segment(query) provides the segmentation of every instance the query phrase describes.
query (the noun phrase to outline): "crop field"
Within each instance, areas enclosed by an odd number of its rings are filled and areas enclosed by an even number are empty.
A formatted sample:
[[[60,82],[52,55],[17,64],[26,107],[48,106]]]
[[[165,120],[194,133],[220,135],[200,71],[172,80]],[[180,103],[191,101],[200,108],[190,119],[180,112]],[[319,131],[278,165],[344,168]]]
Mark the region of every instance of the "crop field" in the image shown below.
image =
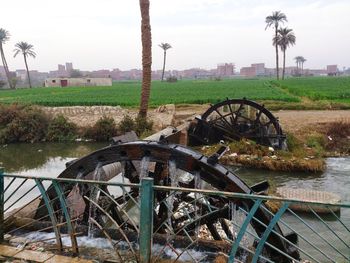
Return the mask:
[[[172,103],[177,104],[192,104],[215,103],[226,98],[241,98],[245,97],[249,99],[261,101],[274,101],[283,103],[302,104],[305,97],[316,102],[323,102],[338,103],[350,106],[350,77],[310,77],[308,78],[290,78],[280,82],[270,79],[230,79],[218,81],[210,80],[180,80],[174,83],[170,83],[157,81],[152,82],[150,105],[154,107],[159,105]],[[112,87],[91,87],[37,88],[30,89],[4,90],[0,90],[0,103],[12,103],[16,102],[49,106],[99,105],[117,105],[131,107],[138,107],[140,98],[141,82],[129,81],[123,82],[114,82]]]
[[[309,78],[293,78],[287,79],[278,83],[281,87],[289,92],[289,93],[299,97],[307,97],[312,100],[330,100],[336,102],[350,103],[350,77],[313,77]]]
[[[280,89],[273,88],[268,80],[250,80],[238,79],[236,80],[224,80],[220,81],[200,80],[182,80],[175,83],[171,83],[156,81],[152,82],[150,105],[153,106],[172,103],[177,104],[192,104],[215,103],[226,98],[242,98],[244,97],[255,100],[273,100],[291,102],[298,102],[300,98],[289,94]],[[115,82],[112,87],[76,87],[54,88],[41,88],[10,90],[4,90],[0,91],[0,103],[10,103],[15,102],[26,103],[50,106],[93,105],[107,105],[138,106],[140,98],[141,82]]]

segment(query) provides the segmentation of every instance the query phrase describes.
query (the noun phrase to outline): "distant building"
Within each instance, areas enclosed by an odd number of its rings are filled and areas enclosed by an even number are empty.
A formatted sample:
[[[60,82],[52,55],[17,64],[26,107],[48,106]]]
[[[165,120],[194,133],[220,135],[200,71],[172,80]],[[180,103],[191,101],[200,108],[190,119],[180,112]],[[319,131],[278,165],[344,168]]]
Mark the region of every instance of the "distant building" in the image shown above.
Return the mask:
[[[263,63],[254,63],[256,64],[251,64],[251,67],[255,68],[255,72],[256,70],[255,75],[258,76],[265,76],[266,72],[265,74],[265,64]]]
[[[240,74],[241,76],[250,77],[255,77],[256,75],[256,68],[254,67],[242,67],[240,70]]]
[[[67,62],[65,63],[66,67],[66,71],[70,74],[73,70],[73,64],[69,62]]]
[[[222,63],[217,65],[217,75],[220,76],[230,76],[234,75],[235,65],[232,63]]]
[[[14,71],[16,72],[16,77],[22,81],[25,81],[27,78],[27,71],[23,69],[18,70]]]
[[[337,65],[327,65],[327,74],[330,75],[337,75],[338,71],[338,69]]]
[[[45,87],[60,87],[79,86],[112,86],[112,79],[110,78],[65,78],[60,77],[56,78],[47,78],[45,81]]]

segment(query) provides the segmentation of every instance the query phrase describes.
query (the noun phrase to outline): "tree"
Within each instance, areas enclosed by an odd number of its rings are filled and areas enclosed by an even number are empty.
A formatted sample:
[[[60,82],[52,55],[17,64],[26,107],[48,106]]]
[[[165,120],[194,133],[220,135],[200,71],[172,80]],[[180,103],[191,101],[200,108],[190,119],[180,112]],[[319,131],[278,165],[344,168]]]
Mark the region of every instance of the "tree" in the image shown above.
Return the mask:
[[[164,53],[163,68],[162,72],[162,76],[161,81],[163,81],[164,77],[165,70],[166,58],[166,53],[168,49],[172,48],[170,44],[168,43],[162,43],[158,46],[161,47],[163,49]]]
[[[3,48],[3,44],[4,44],[9,40],[10,34],[8,31],[2,28],[0,28],[0,52],[3,65],[7,79],[9,86],[11,89],[15,89],[14,88],[12,84],[10,74],[4,52]]]
[[[152,54],[152,44],[151,31],[149,10],[150,2],[149,0],[139,0],[141,15],[141,29],[142,51],[142,70],[143,70],[141,95],[139,112],[139,116],[143,118],[147,117],[148,106],[150,94],[151,84],[151,76]]]
[[[16,57],[20,52],[23,55],[26,68],[29,87],[32,88],[32,86],[29,72],[27,60],[27,57],[30,56],[34,58],[36,57],[36,54],[33,49],[34,47],[34,46],[26,42],[21,41],[21,42],[16,43],[14,51],[14,57]]]
[[[303,70],[303,63],[307,61],[306,60],[303,56],[297,56],[293,59],[296,61],[297,69],[297,74],[299,74],[297,75],[302,74]],[[300,69],[302,70],[300,74],[299,72],[299,68]]]
[[[271,16],[267,16],[265,20],[266,24],[265,30],[270,27],[273,26],[275,30],[275,35],[273,39],[278,37],[278,31],[280,23],[282,23],[287,22],[287,18],[285,14],[279,11],[274,11]],[[278,47],[277,43],[273,43],[275,47],[276,57],[276,73],[277,81],[279,78],[279,62],[278,51]]]
[[[301,67],[301,71],[303,75],[303,66],[306,61],[307,61],[302,55],[300,59]]]
[[[292,29],[284,28],[282,28],[278,30],[278,33],[277,38],[274,38],[274,45],[278,45],[283,53],[283,61],[282,80],[283,80],[285,76],[285,61],[286,49],[290,46],[294,45],[296,41],[296,38]]]

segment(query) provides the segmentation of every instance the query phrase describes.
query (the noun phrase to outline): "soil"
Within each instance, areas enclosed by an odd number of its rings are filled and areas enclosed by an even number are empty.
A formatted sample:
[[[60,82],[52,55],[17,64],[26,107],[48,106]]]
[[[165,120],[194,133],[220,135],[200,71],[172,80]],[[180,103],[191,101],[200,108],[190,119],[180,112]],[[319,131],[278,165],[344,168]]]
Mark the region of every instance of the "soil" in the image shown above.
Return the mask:
[[[327,123],[338,121],[350,122],[350,110],[310,110],[306,111],[288,110],[281,110],[272,113],[279,118],[281,124],[284,131],[293,133],[307,130],[306,128],[316,124]],[[137,109],[125,109],[120,107],[100,106],[85,107],[81,106],[79,107],[49,107],[45,108],[46,111],[55,115],[59,114],[63,114],[78,125],[85,127],[91,125],[104,115],[111,116],[115,119],[117,123],[122,119],[124,115],[129,115],[134,118],[137,114]],[[156,124],[156,131],[170,125],[176,126],[187,119],[193,119],[195,116],[200,115],[211,106],[208,103],[203,105],[177,105],[176,107],[173,105],[166,105],[149,111],[149,116]]]

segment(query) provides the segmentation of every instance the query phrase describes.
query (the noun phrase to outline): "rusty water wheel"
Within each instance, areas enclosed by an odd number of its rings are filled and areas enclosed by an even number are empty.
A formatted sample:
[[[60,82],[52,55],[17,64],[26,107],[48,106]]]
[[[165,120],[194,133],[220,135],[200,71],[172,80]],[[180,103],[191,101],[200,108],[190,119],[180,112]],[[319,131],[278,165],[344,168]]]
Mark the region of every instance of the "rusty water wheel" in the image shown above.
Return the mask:
[[[280,149],[286,147],[285,143],[286,139],[278,120],[273,114],[262,105],[251,100],[243,99],[227,99],[212,106],[197,119],[197,123],[193,125],[189,132],[191,144],[193,145],[210,144],[217,143],[221,140],[225,140],[232,141],[244,138],[252,140],[259,144],[270,146]]]
[[[222,191],[250,194],[256,193],[234,173],[211,159],[193,150],[183,146],[150,141],[137,141],[114,145],[101,149],[73,162],[60,174],[58,178],[69,178],[92,179],[92,174],[96,173],[97,169],[103,169],[99,180],[104,181],[116,180],[115,178],[123,176],[131,183],[139,183],[142,177],[152,177],[156,186],[173,186],[176,180],[176,186],[186,188],[196,188],[199,180],[203,181],[210,189]],[[199,202],[192,206],[188,216],[192,217],[194,223],[188,223],[188,217],[174,215],[182,202],[193,204],[195,198],[191,194],[178,192],[174,195],[172,210],[163,202],[170,196],[169,192],[163,191],[156,191],[155,196],[154,219],[154,229],[159,235],[167,232],[166,222],[170,213],[171,215],[170,225],[178,236],[194,236],[196,227],[206,226],[214,240],[224,240],[217,230],[218,226],[224,231],[227,238],[234,240],[235,235],[227,225],[227,220],[230,220],[230,203],[249,212],[254,204],[254,200],[212,196],[207,196],[206,200],[216,211],[211,213],[203,203]],[[123,224],[127,232],[137,231],[137,223],[132,224],[120,215],[120,207],[133,198],[137,200],[140,192],[136,189],[132,189],[125,195],[114,196],[114,201],[108,203],[103,196],[111,196],[106,186],[97,203],[120,225]],[[284,236],[277,223],[273,228],[277,234],[271,233],[267,240],[273,246],[297,259],[299,256],[298,252],[278,235]],[[255,213],[255,217],[267,226],[271,220],[271,215],[266,212],[266,206],[262,203]],[[292,262],[266,245],[264,249],[271,258],[278,262]],[[251,226],[258,236],[262,236],[266,228],[256,221],[251,221]],[[86,214],[90,203],[87,202],[84,211],[83,221],[87,222],[88,218]],[[56,194],[51,187],[46,191],[52,200]],[[89,187],[80,186],[80,191],[88,195]],[[102,227],[104,222],[102,216],[95,219]],[[72,185],[64,185],[64,191],[72,189]],[[47,211],[43,210],[37,212],[37,218]],[[186,173],[187,180],[180,179]],[[56,201],[53,206],[60,204]],[[110,167],[114,167],[111,171]]]

